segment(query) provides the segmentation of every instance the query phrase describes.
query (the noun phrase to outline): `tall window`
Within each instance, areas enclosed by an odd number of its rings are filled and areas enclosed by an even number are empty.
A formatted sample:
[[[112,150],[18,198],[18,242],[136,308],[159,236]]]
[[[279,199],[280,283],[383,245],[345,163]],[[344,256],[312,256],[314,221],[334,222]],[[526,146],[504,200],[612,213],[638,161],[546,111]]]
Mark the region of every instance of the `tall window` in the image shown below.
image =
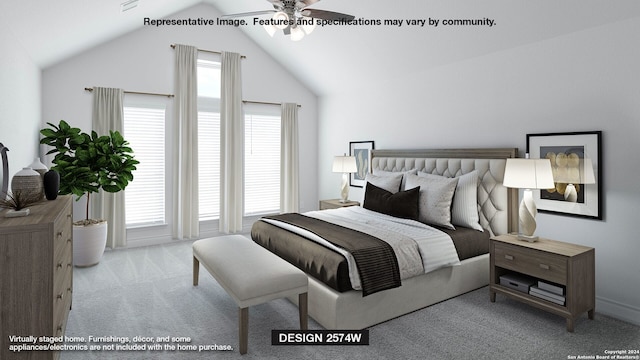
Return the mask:
[[[125,191],[126,224],[128,228],[161,224],[165,223],[165,114],[165,107],[161,105],[146,105],[142,106],[124,106],[124,136],[134,151],[134,156],[140,163],[134,173],[134,179],[128,186]]]
[[[280,115],[268,114],[253,112],[245,108],[245,151],[244,158],[245,162],[244,173],[244,215],[248,216],[279,212],[280,206],[280,175],[281,121]]]
[[[220,111],[219,107],[220,97],[220,62],[198,59],[198,163],[199,171],[198,175],[199,187],[199,217],[201,221],[218,219],[220,210]]]

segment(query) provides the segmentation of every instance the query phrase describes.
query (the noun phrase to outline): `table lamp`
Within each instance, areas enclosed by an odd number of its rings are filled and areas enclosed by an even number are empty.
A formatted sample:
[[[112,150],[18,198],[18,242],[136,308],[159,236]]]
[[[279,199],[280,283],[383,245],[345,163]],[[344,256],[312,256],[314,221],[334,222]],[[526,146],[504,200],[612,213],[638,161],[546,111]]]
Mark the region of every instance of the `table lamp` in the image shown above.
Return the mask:
[[[344,203],[348,201],[349,184],[348,181],[349,173],[353,173],[357,172],[357,168],[356,161],[355,157],[351,156],[346,156],[346,154],[343,156],[335,156],[334,158],[332,171],[335,173],[342,173],[341,192],[341,197],[340,202]]]
[[[535,218],[537,214],[537,208],[533,198],[532,189],[549,189],[555,187],[552,171],[550,159],[530,159],[527,153],[525,158],[511,159],[507,159],[505,169],[503,185],[507,187],[514,188],[525,189],[523,193],[523,198],[519,207],[519,218],[520,232],[518,236],[519,239],[533,242],[539,238],[534,235],[536,224]]]

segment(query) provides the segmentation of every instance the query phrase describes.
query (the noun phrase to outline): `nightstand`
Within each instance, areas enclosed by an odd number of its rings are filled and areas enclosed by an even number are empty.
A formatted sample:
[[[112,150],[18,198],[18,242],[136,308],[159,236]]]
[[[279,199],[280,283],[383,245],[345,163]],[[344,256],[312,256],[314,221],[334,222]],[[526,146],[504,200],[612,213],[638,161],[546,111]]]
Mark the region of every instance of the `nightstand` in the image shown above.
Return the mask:
[[[355,206],[359,206],[361,204],[357,201],[353,201],[349,200],[348,201],[343,203],[338,199],[331,199],[329,200],[320,200],[319,205],[320,210],[333,209],[343,207]]]
[[[490,239],[490,301],[495,302],[497,292],[546,311],[565,317],[567,331],[574,332],[574,320],[587,311],[589,319],[593,319],[595,312],[595,250],[589,247],[541,238],[536,242],[531,243],[519,240],[514,235],[501,235]],[[501,284],[500,277],[505,276],[529,276],[534,285],[530,288],[523,288],[526,292],[510,287],[508,282]],[[538,285],[562,292],[562,296],[546,300],[532,294]]]

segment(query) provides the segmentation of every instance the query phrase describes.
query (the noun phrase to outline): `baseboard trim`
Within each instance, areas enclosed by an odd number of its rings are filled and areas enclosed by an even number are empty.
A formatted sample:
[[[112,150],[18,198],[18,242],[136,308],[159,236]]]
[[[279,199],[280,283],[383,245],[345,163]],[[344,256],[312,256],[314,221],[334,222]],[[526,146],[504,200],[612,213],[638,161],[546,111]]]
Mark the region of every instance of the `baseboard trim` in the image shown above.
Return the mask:
[[[640,326],[640,308],[639,308],[613,300],[601,297],[596,297],[596,315],[599,313],[627,322]]]

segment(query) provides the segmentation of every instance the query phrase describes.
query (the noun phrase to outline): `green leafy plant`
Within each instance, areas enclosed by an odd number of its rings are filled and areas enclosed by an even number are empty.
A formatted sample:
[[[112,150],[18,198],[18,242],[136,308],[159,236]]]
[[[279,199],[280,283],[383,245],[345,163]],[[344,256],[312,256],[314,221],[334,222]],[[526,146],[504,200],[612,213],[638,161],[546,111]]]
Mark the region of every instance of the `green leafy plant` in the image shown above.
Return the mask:
[[[87,195],[86,220],[89,221],[89,202],[91,193],[96,193],[101,189],[108,192],[115,193],[125,189],[129,182],[133,180],[133,172],[139,162],[133,157],[133,152],[128,143],[118,131],[110,131],[109,135],[99,135],[94,131],[89,134],[83,132],[78,128],[72,127],[62,119],[58,125],[47,123],[50,127],[39,131],[43,136],[39,143],[55,147],[46,154],[55,154],[52,169],[57,171],[60,175],[60,194],[75,194],[78,199],[83,195]]]

